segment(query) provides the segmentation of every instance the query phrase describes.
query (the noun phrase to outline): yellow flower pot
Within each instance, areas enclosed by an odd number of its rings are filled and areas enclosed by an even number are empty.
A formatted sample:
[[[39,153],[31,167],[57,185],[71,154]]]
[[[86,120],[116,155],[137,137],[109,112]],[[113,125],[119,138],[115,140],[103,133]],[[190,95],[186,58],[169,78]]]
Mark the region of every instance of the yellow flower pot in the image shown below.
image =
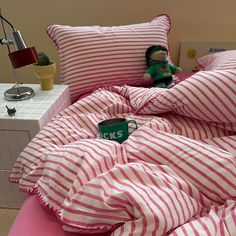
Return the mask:
[[[34,74],[40,81],[40,85],[42,90],[51,90],[53,88],[54,82],[54,78],[56,71],[56,64],[54,61],[52,64],[43,66],[35,65],[33,65],[32,69]]]

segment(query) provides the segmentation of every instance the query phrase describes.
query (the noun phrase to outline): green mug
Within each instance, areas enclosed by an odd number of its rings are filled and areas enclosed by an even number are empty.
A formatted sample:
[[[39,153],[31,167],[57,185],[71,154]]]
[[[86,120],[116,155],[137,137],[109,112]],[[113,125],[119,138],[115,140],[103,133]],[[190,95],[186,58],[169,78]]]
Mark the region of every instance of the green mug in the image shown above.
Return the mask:
[[[113,140],[118,142],[121,143],[127,139],[128,139],[129,133],[129,124],[132,123],[135,125],[135,129],[139,128],[138,127],[137,124],[135,120],[127,120],[124,118],[114,118],[112,119],[108,119],[101,122],[98,125],[100,136],[100,137],[104,139]]]

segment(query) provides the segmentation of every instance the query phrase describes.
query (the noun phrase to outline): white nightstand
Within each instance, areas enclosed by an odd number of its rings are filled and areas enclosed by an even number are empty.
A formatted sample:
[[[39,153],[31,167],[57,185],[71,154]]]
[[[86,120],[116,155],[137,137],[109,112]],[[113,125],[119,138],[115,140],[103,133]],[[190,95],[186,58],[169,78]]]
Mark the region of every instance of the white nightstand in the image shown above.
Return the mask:
[[[25,195],[19,191],[17,185],[8,182],[8,177],[13,164],[23,149],[38,132],[49,120],[66,107],[70,105],[69,87],[65,85],[54,85],[53,90],[45,91],[40,90],[40,86],[37,84],[30,84],[26,85],[35,90],[35,96],[30,99],[21,101],[6,101],[3,96],[4,92],[12,86],[12,84],[0,83],[0,207],[13,208],[19,208],[24,200]],[[10,108],[16,107],[15,116],[8,116],[6,105]]]

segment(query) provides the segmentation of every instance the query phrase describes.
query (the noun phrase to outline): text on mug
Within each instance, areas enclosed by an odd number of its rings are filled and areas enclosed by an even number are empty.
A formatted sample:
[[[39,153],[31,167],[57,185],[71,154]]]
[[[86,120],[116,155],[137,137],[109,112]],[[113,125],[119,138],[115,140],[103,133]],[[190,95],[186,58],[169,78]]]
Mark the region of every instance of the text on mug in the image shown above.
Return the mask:
[[[123,135],[122,131],[117,131],[117,132],[103,133],[102,137],[103,135],[103,138],[108,139],[114,139],[121,138]]]

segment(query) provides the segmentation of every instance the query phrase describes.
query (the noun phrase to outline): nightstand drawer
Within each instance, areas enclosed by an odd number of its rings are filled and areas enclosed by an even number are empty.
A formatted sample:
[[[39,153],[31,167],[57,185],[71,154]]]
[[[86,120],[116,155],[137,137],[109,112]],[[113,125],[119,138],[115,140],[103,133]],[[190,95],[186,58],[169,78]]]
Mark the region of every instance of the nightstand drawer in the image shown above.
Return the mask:
[[[1,207],[10,208],[20,208],[25,198],[26,194],[19,191],[17,184],[9,183],[8,179],[10,172],[11,171],[4,171],[0,170],[0,203]]]
[[[0,130],[0,162],[1,170],[7,170],[11,169],[18,156],[19,156],[21,152],[24,148],[29,142],[30,141],[29,132],[27,131],[21,131],[13,130],[15,131],[9,130]],[[1,190],[0,193],[1,195]]]

